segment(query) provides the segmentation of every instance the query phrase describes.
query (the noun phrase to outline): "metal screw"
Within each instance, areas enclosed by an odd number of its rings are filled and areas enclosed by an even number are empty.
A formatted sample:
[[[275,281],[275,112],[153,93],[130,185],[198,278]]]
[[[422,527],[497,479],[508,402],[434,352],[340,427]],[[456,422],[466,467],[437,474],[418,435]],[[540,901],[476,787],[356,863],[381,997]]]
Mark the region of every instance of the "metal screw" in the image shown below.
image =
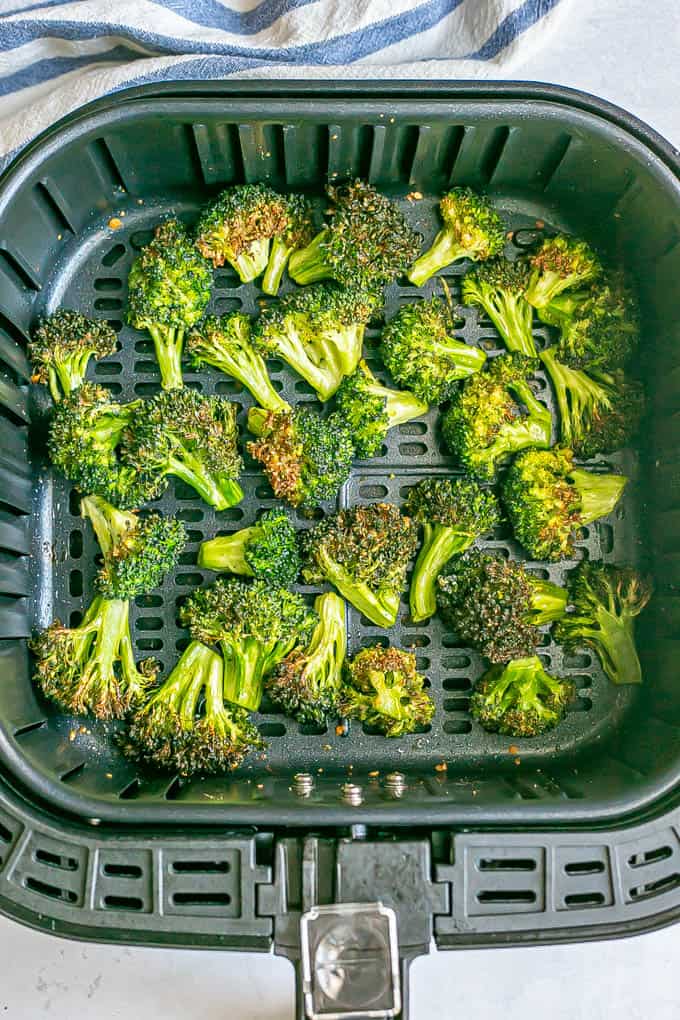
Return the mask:
[[[341,789],[343,801],[353,806],[360,806],[363,800],[363,792],[361,786],[351,783],[344,783]]]
[[[310,796],[314,789],[314,779],[312,775],[308,773],[296,773],[293,777],[293,782],[292,789],[295,794],[300,797],[305,798]]]
[[[400,798],[404,793],[407,788],[407,784],[404,774],[397,772],[392,772],[386,775],[384,784],[386,792],[392,797],[396,799]]]

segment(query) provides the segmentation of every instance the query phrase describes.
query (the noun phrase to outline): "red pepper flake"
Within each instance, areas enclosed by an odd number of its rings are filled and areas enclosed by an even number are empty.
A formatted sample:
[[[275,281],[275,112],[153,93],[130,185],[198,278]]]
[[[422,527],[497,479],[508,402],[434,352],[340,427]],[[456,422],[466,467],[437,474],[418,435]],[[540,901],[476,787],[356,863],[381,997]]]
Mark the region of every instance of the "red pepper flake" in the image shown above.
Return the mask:
[[[443,772],[447,771],[447,764],[444,762],[435,765],[434,767],[436,772]]]
[[[538,219],[535,221],[535,225],[537,229],[542,230],[545,226],[545,224],[543,220]]]
[[[108,225],[110,229],[115,230],[122,228],[122,220],[117,217],[113,217],[109,220]]]
[[[508,753],[512,755],[518,755],[519,753],[519,749],[516,745],[512,744],[513,745],[510,745],[508,749]]]

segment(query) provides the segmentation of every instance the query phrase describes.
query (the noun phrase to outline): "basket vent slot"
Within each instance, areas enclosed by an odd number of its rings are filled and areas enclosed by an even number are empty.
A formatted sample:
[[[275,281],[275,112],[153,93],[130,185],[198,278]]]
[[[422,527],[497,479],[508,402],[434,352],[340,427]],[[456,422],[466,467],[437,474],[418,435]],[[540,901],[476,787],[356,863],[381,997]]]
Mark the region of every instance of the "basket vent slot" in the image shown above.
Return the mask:
[[[564,898],[565,905],[569,908],[581,908],[603,906],[606,902],[606,898],[604,894],[599,892],[584,892],[582,893],[567,894]]]
[[[664,877],[630,889],[629,896],[632,901],[638,901],[667,893],[679,887],[680,887],[680,873],[675,872]]]
[[[660,862],[669,858],[673,855],[673,849],[666,844],[638,854],[633,855],[628,858],[628,865],[633,869]]]
[[[480,871],[507,872],[531,872],[536,870],[537,864],[535,860],[530,858],[483,858],[479,860],[478,866]]]
[[[172,901],[173,905],[187,907],[194,906],[198,907],[213,906],[217,907],[230,905],[232,901],[231,895],[227,893],[211,892],[177,892],[172,895]]]
[[[592,860],[594,861],[578,861],[565,864],[564,869],[565,873],[570,876],[584,876],[602,873],[606,870],[603,861]]]
[[[477,901],[481,904],[496,904],[500,905],[525,904],[531,904],[535,903],[537,898],[536,893],[531,890],[482,890],[477,895]]]
[[[142,911],[144,908],[144,901],[138,897],[118,895],[106,895],[103,900],[103,906],[107,909],[113,910],[134,911]]]
[[[61,870],[68,871],[76,871],[79,866],[79,862],[74,858],[57,854],[42,848],[37,848],[34,855],[36,861]]]
[[[104,864],[102,870],[103,874],[108,877],[118,878],[137,879],[142,877],[143,873],[142,868],[136,865],[128,864],[121,864],[110,862]]]
[[[172,862],[171,867],[172,871],[177,874],[227,874],[231,869],[230,861],[225,860],[177,860]]]
[[[70,904],[76,903],[78,899],[77,894],[72,890],[63,888],[37,879],[32,876],[27,876],[24,882],[25,887],[31,891],[54,899],[58,899]]]

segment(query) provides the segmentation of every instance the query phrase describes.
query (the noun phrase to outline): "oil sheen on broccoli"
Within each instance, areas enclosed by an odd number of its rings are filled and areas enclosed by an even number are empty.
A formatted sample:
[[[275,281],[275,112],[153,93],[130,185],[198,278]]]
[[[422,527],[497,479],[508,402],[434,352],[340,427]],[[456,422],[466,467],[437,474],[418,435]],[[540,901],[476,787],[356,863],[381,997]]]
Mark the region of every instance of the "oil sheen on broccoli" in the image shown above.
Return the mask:
[[[536,737],[560,723],[576,693],[573,683],[566,679],[559,679],[548,674],[537,656],[529,656],[493,665],[479,679],[470,700],[470,713],[486,730],[510,736],[527,738]]]
[[[286,510],[274,508],[263,513],[255,524],[228,535],[222,535],[202,543],[198,555],[198,566],[207,569],[258,578],[280,587],[288,587],[296,581],[301,564],[296,531]]]
[[[285,197],[286,215],[285,226],[272,238],[269,258],[262,282],[262,289],[265,294],[275,296],[278,292],[283,274],[290,258],[294,252],[305,247],[311,242],[314,232],[310,202],[303,196],[294,194]]]
[[[410,391],[392,389],[379,383],[366,363],[362,360],[353,374],[344,379],[336,395],[336,409],[351,430],[357,457],[369,458],[379,454],[389,430],[394,427],[420,417],[427,413],[429,406]]]
[[[425,678],[417,672],[415,654],[396,648],[377,645],[361,650],[345,667],[345,684],[341,693],[340,706],[341,713],[351,719],[356,719],[372,729],[388,737],[397,737],[426,728],[433,717],[435,706],[424,685]]]
[[[28,347],[28,353],[33,369],[32,381],[48,385],[55,404],[83,384],[90,359],[100,360],[115,352],[117,345],[116,333],[106,320],[91,320],[75,310],[60,309],[38,323]]]
[[[279,236],[285,231],[288,223],[288,204],[286,198],[278,194],[265,184],[259,183],[233,186],[223,191],[211,205],[200,216],[196,229],[196,245],[201,254],[217,268],[229,263],[237,272],[242,283],[252,282],[265,271],[269,260],[272,238]]]

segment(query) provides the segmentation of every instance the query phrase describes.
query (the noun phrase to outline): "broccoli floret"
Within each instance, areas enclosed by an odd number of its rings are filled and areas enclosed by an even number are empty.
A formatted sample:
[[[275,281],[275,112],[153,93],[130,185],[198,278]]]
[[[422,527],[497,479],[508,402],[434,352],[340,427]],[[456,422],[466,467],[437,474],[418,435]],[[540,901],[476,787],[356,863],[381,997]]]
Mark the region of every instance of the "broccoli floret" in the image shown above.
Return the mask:
[[[164,390],[183,386],[181,360],[185,331],[196,325],[204,313],[209,301],[212,278],[209,266],[196,250],[181,223],[176,220],[168,220],[156,228],[154,238],[142,251],[131,267],[128,282],[128,322],[136,329],[148,331],[152,337],[161,375],[161,382]]]
[[[445,564],[454,556],[462,553],[477,539],[492,531],[499,521],[499,508],[494,494],[469,479],[427,478],[410,489],[406,502],[406,510],[423,529],[423,541],[412,573],[410,593],[410,609],[413,622],[423,622],[436,612],[436,580]]]
[[[573,555],[575,532],[580,528],[610,513],[619,501],[628,480],[625,476],[606,473],[596,473],[573,467],[573,452],[567,448],[554,448],[548,451],[528,450],[519,453],[510,466],[503,487],[503,499],[515,536],[533,559],[555,561]]]
[[[31,641],[30,646],[35,656],[36,678],[44,694],[66,711],[81,714],[89,712],[101,719],[120,718],[143,700],[154,679],[157,668],[153,660],[145,660],[139,667],[135,664],[129,622],[129,602],[124,599],[108,599],[98,595],[93,599],[79,626],[66,628],[57,620]]]
[[[340,706],[341,714],[360,721],[388,737],[398,737],[426,727],[433,717],[435,706],[424,686],[424,677],[417,672],[415,654],[396,648],[377,645],[362,650],[345,666],[346,681],[341,693]]]
[[[615,684],[636,684],[642,681],[641,668],[635,644],[634,621],[646,606],[652,594],[651,582],[632,568],[617,566],[599,561],[583,561],[571,575],[568,582],[571,610],[559,620],[554,629],[555,639],[571,650],[585,646],[595,651],[608,678]]]
[[[248,427],[258,439],[247,444],[248,451],[260,463],[276,497],[310,514],[323,502],[334,499],[349,475],[354,449],[349,429],[339,414],[334,413],[324,419],[300,407],[286,413],[269,412],[259,408],[251,408],[248,417]]]
[[[402,275],[418,253],[421,236],[410,227],[395,203],[365,182],[356,180],[348,185],[327,188],[332,205],[330,223],[304,248],[293,253],[289,263],[289,274],[297,284],[307,284],[331,278],[349,286],[368,288],[380,287],[392,282]]]
[[[222,266],[227,262],[235,269],[243,283],[251,282],[264,272],[269,259],[271,239],[285,231],[288,221],[287,200],[266,185],[261,183],[234,186],[227,189],[200,216],[196,229],[196,246],[205,258],[211,260],[215,268]]]
[[[300,570],[301,562],[296,533],[286,510],[272,509],[263,514],[255,524],[228,535],[222,535],[202,543],[198,555],[198,567],[218,571],[259,578],[277,586],[284,587],[292,585],[296,580]]]
[[[483,350],[468,345],[452,335],[453,321],[450,308],[443,299],[433,298],[411,304],[403,305],[383,329],[381,347],[383,361],[395,380],[428,404],[439,404],[450,397],[457,381],[480,371],[487,357]]]
[[[90,358],[101,359],[115,352],[117,345],[116,333],[106,320],[90,320],[80,313],[72,310],[61,309],[40,321],[28,346],[28,354],[34,369],[33,381],[49,385],[50,392],[55,403],[82,385]]]
[[[547,673],[538,657],[532,656],[513,660],[505,664],[492,665],[478,681],[470,701],[470,712],[486,730],[516,737],[534,737],[556,726],[563,718],[569,704],[575,696],[575,688],[571,681],[553,677]]]
[[[502,257],[487,262],[464,276],[461,290],[462,300],[465,305],[480,307],[492,321],[509,351],[516,352],[532,358],[538,356],[532,332],[533,310],[525,296],[529,273],[525,262],[519,261],[511,262]]]
[[[268,410],[279,411],[290,410],[289,405],[276,391],[269,377],[264,360],[251,342],[251,330],[248,316],[240,312],[234,312],[218,317],[207,317],[196,330],[191,333],[188,339],[188,348],[195,366],[200,369],[204,364],[210,365],[239,381],[249,390],[260,406]]]
[[[415,261],[408,274],[409,280],[417,286],[421,286],[439,271],[456,261],[466,258],[476,261],[486,260],[500,253],[505,245],[505,234],[502,220],[487,198],[479,195],[468,188],[454,188],[440,199],[440,212],[444,224],[436,236],[431,247]]]
[[[283,274],[290,257],[296,250],[304,248],[311,242],[314,232],[311,206],[308,200],[300,195],[290,195],[285,198],[286,208],[286,223],[284,228],[273,238],[268,263],[262,282],[262,289],[265,294],[275,296],[278,292]]]
[[[345,602],[332,592],[317,596],[315,608],[319,621],[306,647],[296,647],[282,660],[266,681],[265,688],[271,700],[287,714],[303,723],[323,725],[328,716],[337,715],[346,645]]]
[[[263,748],[264,742],[243,708],[225,707],[222,693],[223,677],[223,663],[221,657],[210,648],[195,640],[189,645],[164,683],[151,697],[133,719],[122,741],[123,748],[128,757],[154,768],[175,771],[184,776],[196,773],[219,773],[237,768],[249,752]]]
[[[471,475],[487,480],[494,480],[499,468],[515,453],[528,447],[548,448],[551,442],[552,422],[550,411],[535,397],[527,380],[537,367],[538,361],[516,353],[498,356],[492,360],[487,370],[468,379],[454,395],[450,406],[442,417],[442,433],[447,446]]]
[[[451,624],[457,636],[493,662],[504,662],[533,655],[540,639],[539,627],[559,619],[566,611],[567,591],[557,585],[529,574],[523,563],[473,549],[444,569],[438,578],[437,605],[444,619]]]
[[[99,495],[118,506],[135,507],[159,494],[161,490],[160,480],[143,478],[134,470],[121,462],[118,450],[123,434],[139,413],[143,401],[137,401],[124,405],[113,400],[109,391],[100,386],[86,382],[61,400],[56,406],[49,430],[48,449],[53,465],[79,488],[82,493]]]
[[[190,628],[192,638],[209,645],[220,645],[224,660],[224,698],[230,703],[256,712],[261,702],[264,679],[298,642],[303,643],[308,639],[317,621],[316,614],[308,609],[302,597],[257,578],[249,583],[231,578],[217,581],[210,588],[194,590],[180,611],[181,622]]]
[[[602,272],[601,262],[589,245],[584,241],[564,235],[545,239],[539,249],[529,260],[530,274],[525,293],[526,300],[536,308],[543,308],[564,291],[580,287],[596,279]]]
[[[353,374],[344,379],[336,393],[336,409],[351,430],[357,456],[367,458],[378,454],[389,430],[394,427],[420,417],[427,413],[428,405],[409,391],[391,389],[380,384],[374,376],[366,363],[362,360]]]
[[[187,539],[185,526],[180,520],[154,513],[141,517],[135,512],[119,510],[99,496],[87,496],[81,502],[81,515],[90,520],[103,554],[103,562],[95,582],[99,593],[109,599],[131,599],[139,595],[149,593],[161,583],[164,576],[177,564],[179,556],[185,547]]]
[[[407,565],[415,552],[417,541],[416,525],[391,504],[376,503],[356,506],[327,517],[301,537],[304,564],[302,574],[309,583],[329,582],[361,613],[378,626],[389,628],[396,622],[402,592],[405,586]]]
[[[143,410],[135,416],[124,436],[122,455],[124,461],[144,478],[162,479],[173,474],[189,485],[212,507],[220,511],[236,504],[243,498],[243,492],[237,480],[242,464],[238,449],[235,405],[225,398],[204,396],[193,390],[185,388],[161,393],[145,402]]]
[[[297,290],[264,308],[252,331],[253,346],[264,356],[274,355],[282,358],[315,389],[320,400],[326,401],[335,393],[343,378],[355,370],[361,357],[366,324],[374,313],[381,298],[379,294],[354,287],[342,287],[331,282]]]

